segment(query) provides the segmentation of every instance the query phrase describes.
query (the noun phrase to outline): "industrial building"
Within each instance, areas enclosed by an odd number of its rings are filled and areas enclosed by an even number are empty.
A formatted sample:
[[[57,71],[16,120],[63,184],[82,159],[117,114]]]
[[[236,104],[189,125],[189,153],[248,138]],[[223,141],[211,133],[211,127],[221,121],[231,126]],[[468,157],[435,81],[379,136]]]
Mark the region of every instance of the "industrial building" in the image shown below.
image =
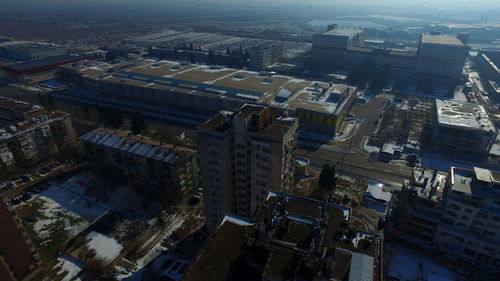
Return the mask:
[[[279,44],[261,44],[263,45],[256,46],[250,49],[250,60],[249,65],[250,69],[257,70],[263,70],[272,65],[280,61],[283,57],[283,46]]]
[[[12,208],[10,207],[0,198],[0,276],[0,280],[5,281],[20,281],[33,279],[38,272],[37,269],[42,265],[35,250],[32,244],[20,223],[20,220]]]
[[[431,34],[423,33],[421,37],[420,43],[417,55],[417,61],[415,69],[415,76],[416,80],[429,85],[456,85],[462,75],[464,65],[466,61],[470,48],[465,43],[467,38],[460,34],[457,36],[441,34]]]
[[[171,204],[175,204],[188,199],[194,189],[198,187],[198,173],[196,151],[163,143],[139,136],[133,136],[121,131],[99,128],[80,137],[81,141],[85,144],[86,152],[90,166],[97,172],[103,171],[118,180],[127,180],[136,191],[162,200]]]
[[[74,82],[88,91],[82,92],[67,92],[56,93],[60,99],[82,102],[120,105],[131,110],[141,110],[145,115],[191,126],[197,126],[221,110],[234,110],[247,103],[270,105],[299,117],[302,130],[332,136],[342,127],[343,116],[356,96],[356,88],[339,84],[315,82],[264,72],[255,72],[167,61],[141,60],[136,63],[106,64],[94,64],[90,66],[80,67],[69,66],[64,68],[72,78]]]
[[[447,149],[481,155],[488,154],[495,141],[498,133],[494,125],[488,115],[483,106],[473,103],[463,102],[451,100],[442,100],[436,99],[435,103],[436,107],[436,123],[433,127],[432,138],[433,143]]]
[[[329,65],[332,67],[339,67],[337,68],[347,67],[348,59],[347,53],[349,49],[354,47],[361,48],[363,47],[365,38],[365,31],[361,29],[334,28],[333,29],[321,34],[314,34],[312,41],[313,45],[312,50],[312,58],[314,63],[323,66]]]
[[[0,103],[1,126],[0,131],[0,170],[2,176],[9,174],[19,173],[27,171],[48,160],[56,159],[63,156],[67,153],[72,153],[77,140],[69,114],[63,112],[46,110],[37,106],[5,98],[1,98]]]
[[[205,198],[205,212],[208,229],[212,231],[223,220],[225,213],[232,213],[247,217],[251,217],[265,198],[268,192],[272,190],[290,192],[294,186],[295,151],[297,143],[298,120],[277,109],[258,105],[247,104],[235,112],[221,112],[202,124],[198,130],[198,146],[201,180]]]
[[[481,76],[485,83],[483,83],[487,92],[488,92],[490,98],[495,104],[500,104],[500,51],[481,51],[478,55],[477,63]]]
[[[465,45],[467,41],[467,34],[459,34],[458,36],[438,34],[422,34],[417,52],[410,50],[385,49],[366,47],[364,45],[365,31],[357,29],[335,28],[323,34],[315,34],[313,38],[312,61],[316,66],[329,69],[336,69],[351,70],[354,65],[361,65],[368,61],[372,61],[375,71],[387,65],[391,68],[391,80],[400,81],[414,81],[427,86],[442,86],[453,87],[460,79],[465,62],[468,55],[469,47]]]
[[[0,43],[0,57],[22,61],[31,61],[49,58],[50,57],[62,56],[68,54],[68,49],[63,46],[58,46],[50,44],[46,44],[27,42],[10,42],[6,42]]]
[[[350,224],[351,209],[328,203],[278,192],[270,192],[251,220],[227,213],[214,233],[187,270],[183,280],[190,281],[239,280],[263,280],[268,281],[291,280],[327,280],[382,281],[381,241],[379,237],[370,233],[356,231]]]
[[[57,56],[31,61],[12,64],[3,66],[6,78],[11,81],[18,82],[35,82],[53,77],[53,70],[62,65],[71,64],[75,65],[80,64],[86,61],[95,59],[93,55],[83,55],[69,54],[67,55]]]
[[[401,194],[402,215],[398,229],[399,235],[409,238],[420,245],[443,251],[452,257],[463,260],[486,270],[490,273],[499,274],[500,258],[500,242],[499,238],[500,222],[499,208],[500,173],[493,171],[476,167],[472,169],[451,167],[449,173],[420,169],[414,172],[411,179],[405,182]]]
[[[290,58],[298,56],[307,52],[311,49],[311,44],[305,42],[285,41],[271,40],[252,38],[246,38],[228,35],[212,33],[185,31],[164,30],[160,32],[155,33],[122,40],[122,44],[128,44],[146,48],[150,46],[163,49],[163,53],[168,50],[178,49],[183,50],[188,49],[191,45],[196,50],[206,53],[210,50],[217,54],[226,54],[227,50],[248,51],[250,52],[252,48],[260,46],[266,46],[275,45],[282,46],[282,56]]]

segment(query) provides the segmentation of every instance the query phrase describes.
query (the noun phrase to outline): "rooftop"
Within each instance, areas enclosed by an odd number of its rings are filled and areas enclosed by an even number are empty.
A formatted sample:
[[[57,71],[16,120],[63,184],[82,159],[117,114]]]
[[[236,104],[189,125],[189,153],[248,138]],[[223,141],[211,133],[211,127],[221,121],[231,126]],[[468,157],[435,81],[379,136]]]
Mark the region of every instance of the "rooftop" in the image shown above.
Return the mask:
[[[315,82],[295,94],[290,96],[286,102],[280,104],[280,106],[288,109],[295,110],[299,108],[329,114],[337,114],[343,107],[349,96],[355,92],[355,88],[340,84],[332,84],[319,82]],[[278,105],[278,103],[273,103],[273,105]]]
[[[26,62],[23,62],[9,65],[4,67],[5,68],[18,71],[24,71],[36,68],[48,66],[61,64],[77,60],[89,58],[92,56],[86,55],[69,54],[66,55],[51,57],[43,59]]]
[[[350,209],[328,203],[281,193],[271,192],[264,203],[251,221],[235,216],[227,216],[187,271],[184,280],[224,280],[229,276],[234,280],[257,280],[263,276],[280,279],[294,277],[303,280],[312,280],[320,275],[328,279],[336,276],[344,278],[347,274],[350,280],[377,280],[375,257],[377,253],[377,239],[373,234],[349,231],[348,221],[350,216]]]
[[[247,122],[248,126],[248,131],[280,137],[289,132],[290,128],[296,123],[296,118],[287,116],[283,111],[267,106],[252,104],[245,104],[235,112],[223,111],[217,114],[202,124],[200,128],[209,130],[213,130],[223,132],[230,128],[234,124],[232,119],[237,118],[252,119]]]
[[[195,151],[184,148],[176,147],[170,144],[166,144],[143,137],[137,136],[129,135],[122,131],[114,130],[103,128],[99,128],[80,137],[81,141],[93,144],[134,154],[173,165],[175,165],[178,159],[196,154]]]
[[[36,116],[22,121],[17,122],[9,121],[4,121],[0,122],[2,126],[0,129],[0,140],[4,140],[25,132],[32,129],[38,128],[65,117],[69,116],[69,114],[64,112],[56,111],[43,111],[42,114]]]
[[[353,37],[364,31],[362,29],[346,28],[335,28],[331,30],[324,33],[326,35],[344,36],[349,37]]]
[[[493,183],[500,184],[500,173],[491,170],[475,167],[472,169],[468,169],[455,167],[451,167],[451,172],[450,174],[452,182],[452,190],[458,192],[469,195],[481,195],[488,196],[490,189],[487,184]]]
[[[436,99],[437,119],[439,124],[464,127],[472,129],[488,131],[496,131],[496,129],[483,106],[474,103],[454,101],[452,100],[440,100]]]
[[[442,34],[434,35],[427,33],[423,33],[422,35],[421,42],[427,44],[452,45],[450,46],[464,46],[464,43],[454,35]]]
[[[418,197],[424,198],[435,201],[440,201],[442,198],[448,176],[448,173],[430,169],[422,168],[415,168],[412,172],[412,177],[410,181],[404,183],[409,189],[415,191]]]
[[[110,82],[168,91],[181,92],[196,95],[205,95],[234,100],[241,102],[267,104],[292,110],[300,108],[332,114],[342,109],[345,96],[355,92],[355,88],[340,84],[333,84],[297,79],[286,76],[225,68],[220,69],[209,66],[189,64],[162,60],[160,61],[146,59],[133,63],[122,63],[114,65],[99,63],[78,70],[81,75],[90,79],[103,80]]]
[[[7,110],[18,113],[24,113],[29,112],[34,110],[38,110],[42,109],[42,107],[38,105],[33,104],[17,100],[1,96],[0,97],[0,110]]]

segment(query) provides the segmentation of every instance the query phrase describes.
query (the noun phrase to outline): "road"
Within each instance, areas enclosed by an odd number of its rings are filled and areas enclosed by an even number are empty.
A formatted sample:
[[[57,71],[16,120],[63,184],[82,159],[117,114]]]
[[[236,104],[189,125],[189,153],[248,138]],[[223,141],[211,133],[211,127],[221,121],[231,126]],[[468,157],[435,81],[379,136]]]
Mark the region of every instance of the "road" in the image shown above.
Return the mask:
[[[324,163],[332,163],[337,165],[337,171],[341,171],[343,175],[359,178],[371,181],[373,180],[382,182],[391,185],[400,186],[405,178],[406,180],[411,174],[411,167],[379,162],[370,162],[368,153],[363,148],[365,138],[372,135],[378,126],[375,121],[380,119],[380,115],[387,100],[387,96],[381,96],[373,97],[367,104],[355,104],[351,110],[359,119],[363,120],[361,125],[352,138],[341,142],[337,142],[314,146],[310,145],[300,147],[297,151],[297,155],[307,158],[311,161],[311,166],[320,168]],[[344,158],[344,164],[341,166],[342,158]]]

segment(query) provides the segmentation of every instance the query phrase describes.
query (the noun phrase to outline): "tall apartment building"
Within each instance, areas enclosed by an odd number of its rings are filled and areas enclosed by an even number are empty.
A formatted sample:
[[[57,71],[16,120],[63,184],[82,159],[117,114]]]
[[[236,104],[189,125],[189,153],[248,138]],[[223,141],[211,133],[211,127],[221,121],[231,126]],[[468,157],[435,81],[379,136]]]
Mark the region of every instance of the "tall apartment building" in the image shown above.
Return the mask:
[[[265,44],[259,45],[251,48],[250,53],[250,61],[249,65],[251,69],[256,70],[263,70],[271,65],[280,61],[283,57],[283,46],[278,44]]]
[[[435,237],[434,244],[449,253],[479,265],[492,269],[495,273],[500,274],[500,173],[480,168],[468,169],[452,167],[447,185],[448,189],[444,201],[444,215]]]
[[[163,143],[142,137],[129,135],[121,131],[99,128],[80,137],[86,148],[86,153],[90,166],[97,171],[106,171],[107,175],[113,176],[119,180],[126,180],[134,186],[140,192],[159,198],[168,203],[174,204],[187,199],[193,189],[198,187],[198,173],[196,151]]]
[[[435,35],[425,33],[422,34],[418,51],[415,72],[416,79],[426,84],[438,84],[453,85],[457,83],[462,73],[468,54],[470,48],[460,39],[456,36],[443,34]]]
[[[285,191],[290,191],[293,187],[295,150],[297,142],[298,119],[286,116],[284,112],[273,108],[257,105],[246,104],[235,112],[221,112],[200,126],[198,130],[199,160],[201,181],[205,197],[205,211],[208,229],[213,230],[222,220],[226,213],[233,213],[247,217],[251,217],[270,190]]]
[[[410,181],[405,182],[401,197],[402,214],[398,231],[404,236],[408,236],[419,244],[443,251],[449,255],[469,262],[499,275],[500,273],[500,173],[480,168],[467,169],[452,167],[449,173],[433,171],[417,170]]]
[[[69,114],[57,111],[49,111],[42,108],[42,107],[6,98],[0,98],[0,175],[3,176],[11,173],[18,172],[28,171],[43,162],[64,156],[64,153],[71,151],[77,140]]]
[[[10,207],[9,208],[0,197],[0,280],[5,281],[15,281],[28,280],[34,277],[37,271],[36,270],[40,265],[39,260],[35,251],[20,223],[18,218]]]

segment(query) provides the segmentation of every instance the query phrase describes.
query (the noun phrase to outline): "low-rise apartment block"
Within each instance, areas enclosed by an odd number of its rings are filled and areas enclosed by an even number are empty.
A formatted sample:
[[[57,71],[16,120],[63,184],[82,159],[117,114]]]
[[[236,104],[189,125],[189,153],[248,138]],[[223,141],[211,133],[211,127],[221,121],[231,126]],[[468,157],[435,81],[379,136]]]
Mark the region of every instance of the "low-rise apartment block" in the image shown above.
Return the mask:
[[[198,130],[198,143],[200,159],[200,167],[201,181],[205,197],[205,213],[209,230],[213,230],[222,220],[226,213],[232,213],[251,218],[270,190],[285,191],[291,191],[294,185],[294,171],[295,151],[297,143],[298,120],[277,109],[258,105],[247,104],[235,112],[221,112],[200,126]]]
[[[7,98],[0,98],[0,173],[2,176],[18,172],[29,171],[45,161],[52,160],[63,157],[65,153],[71,153],[74,146],[77,142],[77,140],[69,114],[57,111],[50,111],[38,106]]]
[[[105,171],[106,175],[114,177],[119,180],[126,180],[139,192],[160,198],[167,203],[174,204],[187,199],[193,189],[198,187],[198,173],[196,151],[166,144],[143,137],[129,135],[122,131],[99,128],[80,137],[86,148],[86,153],[90,166],[96,171]]]

